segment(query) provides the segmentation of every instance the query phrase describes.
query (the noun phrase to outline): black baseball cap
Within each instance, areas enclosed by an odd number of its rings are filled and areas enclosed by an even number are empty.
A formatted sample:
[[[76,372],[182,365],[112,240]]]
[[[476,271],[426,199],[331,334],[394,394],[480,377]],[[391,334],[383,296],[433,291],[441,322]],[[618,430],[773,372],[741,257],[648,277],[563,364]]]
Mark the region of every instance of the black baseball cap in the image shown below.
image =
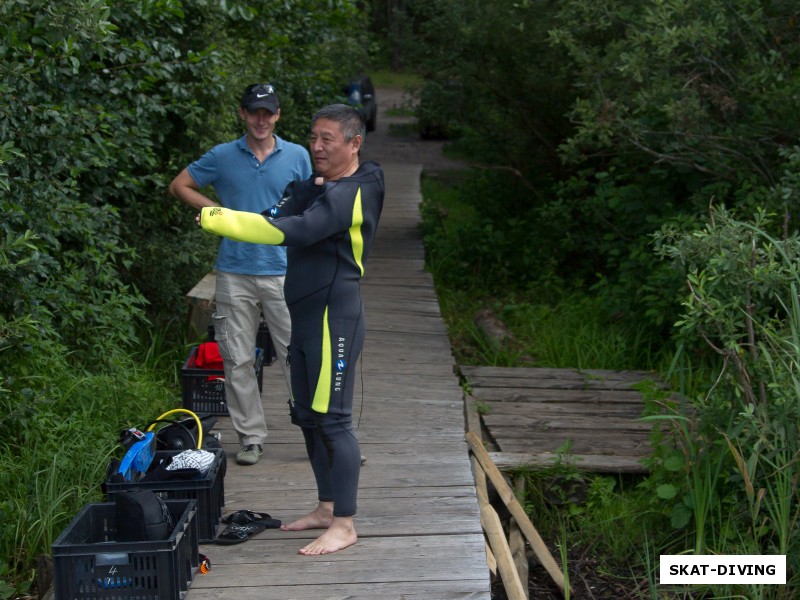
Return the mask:
[[[246,88],[243,95],[240,103],[241,107],[250,112],[260,108],[264,108],[275,114],[279,107],[279,102],[274,87],[270,84],[252,84]]]

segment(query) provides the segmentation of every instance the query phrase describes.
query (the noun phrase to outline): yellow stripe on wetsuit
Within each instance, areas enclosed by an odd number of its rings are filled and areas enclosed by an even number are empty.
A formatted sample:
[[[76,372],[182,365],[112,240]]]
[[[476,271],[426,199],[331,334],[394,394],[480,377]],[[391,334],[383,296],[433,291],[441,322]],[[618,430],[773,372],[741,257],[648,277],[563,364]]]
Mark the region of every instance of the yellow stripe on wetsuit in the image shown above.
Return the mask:
[[[349,229],[354,259],[360,270],[361,277],[364,275],[363,256],[364,243],[361,228],[364,221],[361,194],[361,188],[359,187],[354,201],[351,227]]]
[[[333,362],[331,343],[331,338],[328,319],[328,307],[326,306],[323,317],[322,329],[321,366],[312,404],[312,410],[319,413],[327,413],[329,408],[332,382]],[[362,277],[364,273],[363,262],[363,253],[364,245],[361,227],[364,221],[360,186],[354,201],[351,224],[349,229],[354,259],[360,270]]]
[[[320,372],[311,407],[313,411],[320,413],[327,413],[329,408],[330,400],[332,365],[332,359],[331,340],[328,319],[328,307],[326,306],[324,311],[322,327],[321,361]]]

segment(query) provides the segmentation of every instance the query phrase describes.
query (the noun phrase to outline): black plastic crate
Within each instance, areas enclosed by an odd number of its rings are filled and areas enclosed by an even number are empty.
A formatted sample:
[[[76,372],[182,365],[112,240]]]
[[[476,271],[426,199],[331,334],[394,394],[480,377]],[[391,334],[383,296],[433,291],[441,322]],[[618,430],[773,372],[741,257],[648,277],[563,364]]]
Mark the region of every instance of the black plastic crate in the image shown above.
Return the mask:
[[[114,501],[117,493],[135,488],[154,491],[166,500],[197,500],[197,518],[199,542],[211,542],[216,536],[216,530],[222,515],[222,508],[224,504],[224,449],[204,449],[215,454],[215,460],[204,478],[195,480],[181,480],[125,482],[114,482],[108,479],[105,484],[107,501]],[[154,464],[163,459],[178,454],[176,450],[160,450],[155,452],[153,460]]]
[[[196,517],[197,503],[193,500],[169,500],[165,502],[177,524],[167,540],[132,542],[119,542],[115,539],[117,528],[115,503],[98,503],[85,505],[51,546],[54,571],[54,600],[104,600],[132,598],[139,600],[181,600],[186,594],[199,565],[199,546]]]
[[[221,369],[202,369],[195,366],[197,351],[197,346],[193,346],[181,370],[182,388],[182,407],[192,411],[197,414],[228,415],[223,377],[225,372]],[[265,353],[257,347],[254,367],[260,393],[263,385],[263,361]]]
[[[256,347],[263,349],[264,355],[263,364],[269,366],[277,357],[274,345],[267,324],[263,319],[263,314],[256,338]],[[207,327],[207,340],[211,341],[215,341],[215,332],[213,323]]]

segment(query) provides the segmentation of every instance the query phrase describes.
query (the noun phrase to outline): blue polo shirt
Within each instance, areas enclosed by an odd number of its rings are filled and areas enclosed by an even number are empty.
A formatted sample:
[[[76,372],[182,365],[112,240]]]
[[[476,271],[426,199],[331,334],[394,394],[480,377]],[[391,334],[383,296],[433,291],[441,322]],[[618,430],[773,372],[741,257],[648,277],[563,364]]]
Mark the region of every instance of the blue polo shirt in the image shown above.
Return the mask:
[[[278,203],[287,185],[293,181],[301,181],[310,177],[312,170],[308,153],[304,147],[284,140],[275,135],[275,149],[263,162],[259,162],[247,145],[245,136],[231,142],[217,145],[187,167],[188,172],[200,188],[210,185],[214,187],[222,205],[235,210],[260,213]],[[233,241],[227,238],[221,238],[215,268],[219,271],[249,275],[283,275],[286,271],[286,251],[284,247]]]

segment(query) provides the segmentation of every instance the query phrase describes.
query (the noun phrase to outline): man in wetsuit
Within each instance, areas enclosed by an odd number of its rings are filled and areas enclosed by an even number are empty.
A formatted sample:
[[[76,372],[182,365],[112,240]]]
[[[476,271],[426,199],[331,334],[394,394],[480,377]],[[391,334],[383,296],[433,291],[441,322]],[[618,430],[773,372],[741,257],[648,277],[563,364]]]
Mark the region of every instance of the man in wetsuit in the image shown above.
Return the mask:
[[[327,531],[299,551],[302,555],[332,554],[356,542],[354,523],[361,452],[352,427],[352,412],[356,362],[362,349],[365,331],[363,307],[360,296],[360,281],[382,209],[384,193],[383,171],[375,162],[359,163],[359,151],[365,135],[364,124],[357,109],[341,104],[326,106],[313,116],[309,145],[316,172],[309,179],[288,185],[281,201],[263,216],[220,208],[203,208],[197,220],[204,229],[236,240],[287,246],[287,267],[285,294],[291,317],[290,365],[292,388],[291,418],[302,430],[317,485],[319,504],[313,512],[281,528],[291,531],[319,528]]]
[[[259,461],[268,434],[261,395],[254,369],[256,339],[261,312],[265,318],[287,386],[291,387],[289,370],[286,365],[287,349],[290,339],[290,316],[284,299],[284,281],[286,269],[286,252],[284,248],[246,243],[224,239],[219,246],[216,262],[215,311],[213,317],[215,336],[224,365],[226,399],[231,421],[237,433],[241,447],[236,456],[237,464],[254,465]],[[281,113],[275,88],[269,84],[252,84],[243,91],[238,114],[246,129],[245,135],[233,141],[217,145],[181,171],[169,186],[170,193],[196,209],[219,205],[200,190],[209,186],[214,188],[222,205],[232,209],[258,214],[276,204],[289,182],[306,180],[312,171],[308,153],[303,146],[283,140],[274,132]]]

